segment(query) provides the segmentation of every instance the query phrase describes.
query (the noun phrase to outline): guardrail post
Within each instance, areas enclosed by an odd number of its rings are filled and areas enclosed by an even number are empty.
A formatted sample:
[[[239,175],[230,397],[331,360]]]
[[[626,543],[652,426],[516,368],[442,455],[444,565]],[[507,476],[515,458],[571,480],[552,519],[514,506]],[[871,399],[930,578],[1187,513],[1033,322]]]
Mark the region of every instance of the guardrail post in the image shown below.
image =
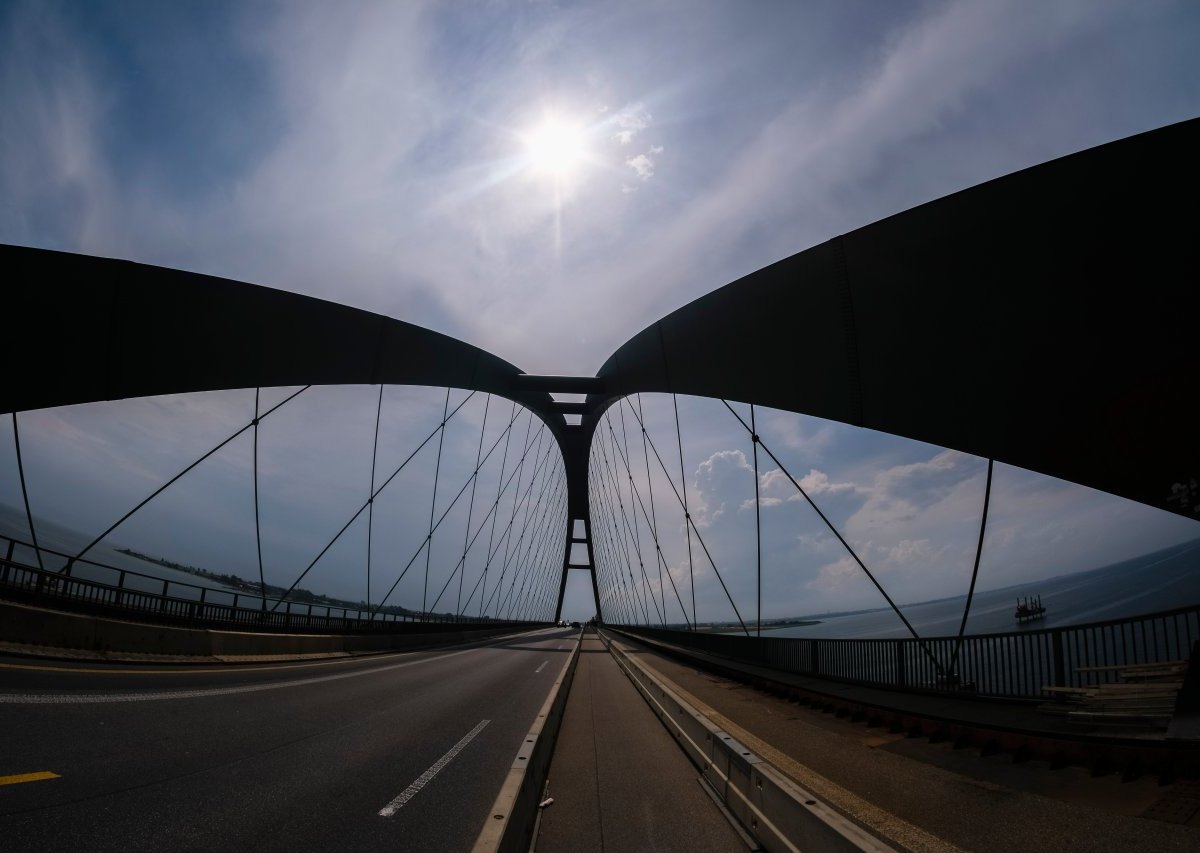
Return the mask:
[[[815,676],[820,674],[820,640],[811,640],[809,669],[811,674]]]
[[[9,538],[6,553],[6,561],[11,562],[13,558],[14,551],[15,545],[15,541]]]
[[[897,687],[905,687],[907,683],[905,640],[895,640],[894,658],[895,674],[895,683]]]
[[[1057,686],[1066,686],[1066,672],[1063,642],[1062,631],[1057,629],[1052,631],[1051,637],[1052,641],[1052,662],[1053,670],[1051,683]]]

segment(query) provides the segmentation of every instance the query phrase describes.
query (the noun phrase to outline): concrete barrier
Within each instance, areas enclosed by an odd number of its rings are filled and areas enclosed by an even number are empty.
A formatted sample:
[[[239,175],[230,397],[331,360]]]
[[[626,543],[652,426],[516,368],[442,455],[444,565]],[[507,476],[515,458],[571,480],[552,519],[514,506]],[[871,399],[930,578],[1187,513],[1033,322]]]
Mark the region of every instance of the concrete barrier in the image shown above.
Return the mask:
[[[601,633],[600,635],[618,663],[718,797],[754,839],[767,850],[822,851],[895,851],[892,847],[842,816],[716,725]]]
[[[427,634],[302,634],[260,633],[164,626],[71,613],[9,602],[0,602],[0,641],[49,647],[59,650],[82,650],[87,652],[144,654],[219,659],[283,656],[338,656],[420,648],[466,642],[526,629],[512,627],[465,629]]]

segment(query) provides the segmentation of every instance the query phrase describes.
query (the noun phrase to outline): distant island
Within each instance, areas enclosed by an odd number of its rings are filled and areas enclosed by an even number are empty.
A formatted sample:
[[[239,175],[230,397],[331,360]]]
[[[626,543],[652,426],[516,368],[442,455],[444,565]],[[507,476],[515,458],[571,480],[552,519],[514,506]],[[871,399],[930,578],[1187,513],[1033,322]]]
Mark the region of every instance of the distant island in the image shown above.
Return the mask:
[[[263,585],[232,574],[224,574],[150,555],[144,554],[128,548],[113,549],[127,556],[219,583],[240,592],[256,595],[262,595],[264,589]],[[300,587],[291,590],[270,584],[265,584],[266,597],[282,598],[286,592],[289,601],[356,610],[367,610],[368,606],[366,602],[351,602],[315,593]],[[399,606],[385,606],[378,612],[404,616],[420,615],[416,612]]]

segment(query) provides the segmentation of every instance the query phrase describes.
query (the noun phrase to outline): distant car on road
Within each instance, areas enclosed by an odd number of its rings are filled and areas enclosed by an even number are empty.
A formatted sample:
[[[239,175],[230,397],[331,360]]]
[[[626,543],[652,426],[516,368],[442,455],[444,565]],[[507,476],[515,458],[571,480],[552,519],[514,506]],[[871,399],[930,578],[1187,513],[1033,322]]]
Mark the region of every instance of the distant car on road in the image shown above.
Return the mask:
[[[581,624],[577,621],[573,621],[570,623],[570,627],[576,629],[581,628]]]

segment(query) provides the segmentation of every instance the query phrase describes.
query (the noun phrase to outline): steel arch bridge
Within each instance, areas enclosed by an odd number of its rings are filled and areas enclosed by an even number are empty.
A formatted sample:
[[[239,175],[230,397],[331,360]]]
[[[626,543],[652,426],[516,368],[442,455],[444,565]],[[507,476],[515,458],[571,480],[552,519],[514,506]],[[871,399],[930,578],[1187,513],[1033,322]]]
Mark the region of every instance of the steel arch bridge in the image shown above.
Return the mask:
[[[772,407],[911,438],[1062,478],[1193,519],[1200,518],[1196,321],[1191,308],[1200,264],[1194,201],[1200,193],[1200,120],[1192,120],[1052,161],[952,195],[840,236],[751,274],[669,314],[621,345],[594,377],[533,376],[474,346],[408,323],[325,301],[243,283],[122,261],[10,246],[0,248],[6,283],[4,335],[11,366],[0,392],[0,413],[169,393],[297,385],[398,384],[464,388],[508,398],[535,413],[556,438],[566,472],[567,516],[556,620],[560,615],[568,568],[589,571],[598,614],[604,616],[592,547],[588,463],[594,435],[607,408],[641,391],[686,394]],[[583,403],[555,402],[551,393],[586,394]],[[572,544],[587,546],[587,563],[572,563]]]

